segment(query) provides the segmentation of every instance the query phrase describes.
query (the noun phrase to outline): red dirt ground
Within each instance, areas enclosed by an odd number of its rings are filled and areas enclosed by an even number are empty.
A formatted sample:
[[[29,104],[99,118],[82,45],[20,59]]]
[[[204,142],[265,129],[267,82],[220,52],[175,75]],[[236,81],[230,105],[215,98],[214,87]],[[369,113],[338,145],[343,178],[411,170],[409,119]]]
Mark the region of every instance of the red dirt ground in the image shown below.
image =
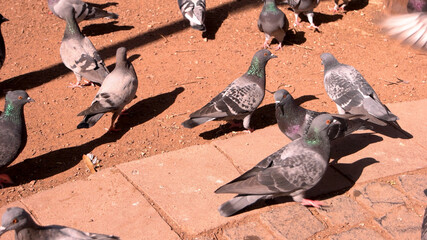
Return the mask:
[[[80,24],[84,34],[90,38],[111,70],[115,62],[114,53],[119,46],[126,46],[140,81],[137,97],[129,106],[129,115],[120,117],[117,125],[122,131],[107,134],[111,114],[106,115],[92,129],[76,130],[76,126],[82,119],[76,114],[88,107],[99,87],[87,87],[80,89],[67,88],[68,82],[75,82],[75,76],[61,62],[59,50],[65,22],[48,13],[47,1],[3,1],[1,13],[11,21],[2,24],[2,32],[6,42],[7,55],[5,64],[0,71],[0,106],[3,110],[5,91],[13,89],[24,89],[37,101],[26,105],[25,110],[28,133],[28,143],[23,152],[5,171],[11,175],[17,185],[0,189],[0,206],[62,183],[87,177],[90,173],[82,160],[82,155],[90,152],[102,160],[100,169],[193,145],[209,143],[213,139],[223,139],[246,133],[241,131],[231,132],[219,122],[210,122],[193,129],[184,129],[180,124],[192,112],[205,104],[233,80],[245,72],[255,51],[261,48],[265,36],[257,30],[257,20],[262,7],[262,1],[208,0],[207,27],[206,42],[201,33],[188,27],[179,11],[176,1],[138,0],[119,1],[106,9],[120,15],[117,22],[106,20],[85,21]],[[322,52],[332,52],[340,62],[355,66],[371,84],[385,103],[408,101],[427,98],[427,59],[425,53],[403,46],[383,35],[373,22],[381,15],[382,0],[375,0],[368,2],[353,2],[346,14],[333,15],[329,9],[333,7],[333,1],[322,2],[315,10],[315,23],[320,25],[321,33],[301,27],[286,38],[288,44],[280,51],[273,52],[279,57],[270,61],[267,66],[267,89],[273,91],[284,86],[297,98],[306,95],[303,106],[314,110],[336,112],[335,106],[326,94],[323,85],[323,68],[319,57]],[[252,123],[256,130],[275,123],[273,97],[268,92],[260,108],[255,112]],[[292,12],[285,5],[280,5],[292,25],[294,20]],[[104,0],[96,0],[100,5]]]

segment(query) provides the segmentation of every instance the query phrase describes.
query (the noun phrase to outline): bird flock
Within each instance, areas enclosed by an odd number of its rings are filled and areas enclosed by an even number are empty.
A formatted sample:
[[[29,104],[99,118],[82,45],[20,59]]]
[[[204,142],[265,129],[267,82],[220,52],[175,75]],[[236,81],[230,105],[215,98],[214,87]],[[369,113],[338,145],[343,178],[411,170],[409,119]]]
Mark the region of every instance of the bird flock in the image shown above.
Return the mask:
[[[336,104],[339,114],[312,111],[297,105],[289,92],[284,89],[280,89],[274,92],[275,112],[279,130],[293,141],[265,158],[252,168],[235,179],[217,189],[214,193],[233,193],[238,195],[220,206],[218,210],[222,216],[231,216],[260,200],[289,195],[295,201],[307,206],[322,207],[322,202],[305,198],[305,192],[315,186],[323,177],[329,162],[332,141],[346,136],[359,129],[369,129],[375,131],[378,126],[389,127],[411,138],[410,134],[402,129],[397,122],[399,118],[382,103],[374,90],[361,74],[352,66],[340,63],[331,53],[323,53],[319,58],[324,67],[324,86],[328,95]],[[91,128],[107,112],[113,112],[109,131],[118,131],[114,123],[126,106],[134,99],[138,86],[138,79],[133,65],[127,58],[127,50],[123,47],[117,48],[115,69],[110,72],[89,38],[83,35],[78,24],[82,21],[100,18],[117,19],[118,15],[98,8],[80,0],[48,0],[48,7],[53,14],[66,22],[60,50],[60,56],[65,66],[76,75],[76,83],[70,83],[70,87],[81,87],[87,84],[101,85],[89,107],[76,115],[84,117],[76,128]],[[189,119],[181,124],[186,128],[193,128],[209,121],[227,121],[233,127],[243,127],[248,132],[255,131],[250,122],[251,117],[265,97],[266,73],[266,64],[277,56],[270,52],[268,42],[272,36],[279,41],[276,51],[281,48],[289,27],[289,22],[284,14],[276,5],[275,0],[265,0],[258,21],[258,29],[266,35],[262,48],[254,54],[248,69],[244,74],[233,81],[221,92],[205,105],[189,115]],[[23,109],[24,105],[35,101],[23,90],[8,91],[5,97],[5,106],[0,118],[0,171],[11,164],[24,149],[27,139],[25,120]],[[57,225],[39,226],[23,208],[11,207],[3,214],[0,229],[0,235],[7,231],[15,230],[15,239],[119,239],[118,237],[84,232],[71,228]],[[178,0],[178,5],[184,18],[188,20],[192,28],[203,32],[208,31],[205,24],[206,4],[205,0]],[[313,22],[313,9],[319,4],[319,0],[287,0],[295,15],[294,27],[299,25],[298,17],[300,13],[306,14],[311,28],[318,28]],[[423,22],[419,28],[425,28],[426,2],[425,0],[409,0],[410,6],[416,6],[415,11]],[[426,49],[426,32],[420,33],[411,30],[415,36],[411,35],[411,45]],[[5,45],[0,29],[0,69],[6,58]],[[13,183],[11,178],[5,174],[0,174],[0,186]],[[333,11],[343,11],[347,4],[347,0],[340,6],[338,0],[334,0],[335,5]],[[8,20],[0,14],[0,25]],[[82,79],[88,82],[82,84]],[[411,4],[416,1],[420,4]]]

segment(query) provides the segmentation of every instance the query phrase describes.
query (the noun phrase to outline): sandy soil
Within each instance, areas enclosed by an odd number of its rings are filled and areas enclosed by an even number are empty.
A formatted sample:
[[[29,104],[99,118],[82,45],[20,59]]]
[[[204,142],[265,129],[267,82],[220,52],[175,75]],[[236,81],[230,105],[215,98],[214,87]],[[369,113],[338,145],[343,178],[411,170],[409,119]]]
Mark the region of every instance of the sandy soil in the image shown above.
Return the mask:
[[[28,104],[25,109],[28,133],[27,147],[5,172],[11,175],[16,184],[0,190],[0,206],[62,183],[87,177],[90,173],[82,160],[82,155],[91,152],[101,160],[101,170],[122,163],[198,144],[208,143],[214,139],[223,139],[246,133],[239,131],[230,131],[219,122],[211,122],[193,129],[184,129],[180,124],[192,112],[206,103],[232,81],[246,71],[253,55],[262,45],[265,36],[257,30],[257,21],[262,5],[261,1],[208,0],[207,26],[208,31],[205,36],[189,27],[182,19],[176,1],[138,0],[117,1],[116,5],[110,3],[107,9],[120,15],[118,21],[100,20],[82,22],[80,26],[84,34],[90,38],[111,70],[114,68],[116,48],[126,46],[139,78],[137,97],[129,106],[129,115],[120,117],[117,125],[122,131],[110,133],[105,130],[109,125],[111,114],[106,115],[92,128],[85,130],[75,130],[82,117],[75,116],[90,104],[99,87],[87,87],[80,89],[67,88],[69,82],[75,82],[75,77],[61,62],[59,51],[65,22],[48,13],[47,1],[31,1],[18,0],[3,2],[1,13],[10,20],[1,26],[6,43],[7,55],[5,64],[0,71],[0,108],[3,109],[5,91],[13,89],[25,89],[36,102]],[[307,29],[303,26],[288,34],[287,43],[283,50],[274,52],[279,57],[270,61],[267,66],[267,89],[272,91],[284,86],[308,108],[320,111],[337,111],[323,88],[323,68],[319,57],[322,52],[332,52],[340,62],[354,65],[371,84],[385,103],[409,101],[427,98],[427,59],[425,54],[388,39],[373,22],[381,15],[382,0],[374,0],[369,2],[353,2],[346,14],[333,15],[329,9],[333,7],[333,1],[322,2],[315,10],[315,23],[320,26],[320,33]],[[273,98],[268,92],[260,108],[255,112],[252,123],[256,130],[275,124]],[[286,6],[280,5],[291,23],[294,21],[293,14]],[[102,4],[103,0],[96,0],[95,3]]]

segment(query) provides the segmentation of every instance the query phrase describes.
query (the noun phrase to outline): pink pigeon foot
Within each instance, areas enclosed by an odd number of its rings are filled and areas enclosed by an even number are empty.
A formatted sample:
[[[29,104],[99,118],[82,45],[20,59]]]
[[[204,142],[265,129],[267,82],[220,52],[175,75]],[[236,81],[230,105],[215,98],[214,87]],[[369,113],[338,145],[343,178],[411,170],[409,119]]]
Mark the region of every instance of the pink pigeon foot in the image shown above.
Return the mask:
[[[248,129],[243,131],[243,132],[248,133],[252,133],[254,130],[254,128],[250,128]]]
[[[282,49],[282,43],[278,43],[280,44],[275,48],[276,51],[280,49]]]
[[[81,87],[83,86],[78,83],[69,83],[69,86],[67,87],[72,88],[83,88]]]
[[[2,188],[5,186],[2,184],[13,184],[13,182],[10,177],[6,174],[0,174],[0,188]]]
[[[303,199],[301,203],[302,205],[307,206],[312,206],[316,208],[318,208],[322,206],[324,204],[320,201],[305,199]]]
[[[310,29],[311,28],[318,29],[318,26],[314,25],[315,24],[311,24],[308,26],[306,27]]]
[[[121,129],[113,127],[110,127],[108,130],[108,132],[116,132],[121,131]]]
[[[241,122],[230,121],[228,122],[230,125],[230,129],[233,128],[241,128],[243,127],[243,123]]]
[[[128,115],[129,113],[128,114],[128,109],[123,109],[120,114],[120,116],[123,115]]]

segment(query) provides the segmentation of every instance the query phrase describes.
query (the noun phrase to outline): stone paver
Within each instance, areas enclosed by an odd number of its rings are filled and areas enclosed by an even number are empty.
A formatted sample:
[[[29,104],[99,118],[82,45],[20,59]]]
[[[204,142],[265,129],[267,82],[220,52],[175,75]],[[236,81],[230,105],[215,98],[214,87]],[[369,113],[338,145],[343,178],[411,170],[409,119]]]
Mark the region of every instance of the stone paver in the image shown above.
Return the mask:
[[[326,206],[323,208],[318,209],[318,212],[327,219],[334,225],[353,225],[363,221],[367,218],[367,214],[356,202],[345,196],[339,196],[331,199],[325,200],[324,202]]]
[[[180,239],[170,228],[140,193],[137,189],[132,186],[122,175],[118,170],[104,170],[104,171],[91,175],[88,181],[82,181],[70,182],[54,188],[34,195],[28,198],[23,199],[23,203],[28,207],[43,225],[48,225],[55,224],[68,226],[86,231],[100,233],[117,235],[123,239]]]
[[[28,210],[26,211],[30,211],[19,201],[18,201],[11,203],[4,206],[0,208],[0,215],[1,215],[5,212],[7,208],[14,207],[18,207]],[[15,239],[15,235],[14,231],[10,231],[2,235],[1,236],[0,240],[13,240]],[[34,215],[33,218],[36,222],[38,222],[39,224],[37,217],[36,219]],[[30,213],[31,215],[31,212]]]
[[[399,176],[399,180],[402,186],[402,187],[405,191],[407,193],[412,197],[424,203],[425,204],[427,204],[427,195],[426,197],[427,191],[427,176],[425,175],[401,175],[403,176]]]
[[[358,202],[364,205],[372,210],[376,213],[376,216],[380,216],[394,208],[398,206],[404,205],[407,198],[399,191],[393,187],[389,183],[379,182],[373,182],[360,186],[359,186],[351,192]]]
[[[169,153],[162,154],[141,160],[119,165],[118,168],[159,206],[170,217],[187,233],[194,235],[206,230],[212,229],[228,222],[231,218],[226,218],[219,215],[217,208],[224,202],[232,198],[234,194],[215,194],[214,192],[217,188],[240,175],[227,158],[222,154],[212,145],[202,145],[200,146],[195,146]]]
[[[401,206],[397,209],[386,214],[382,217],[375,220],[396,239],[420,239],[421,233],[421,229],[422,217],[413,212],[408,210],[405,206]]]
[[[229,240],[277,240],[277,237],[274,236],[265,228],[258,222],[250,222],[246,223],[242,223],[232,227],[224,230],[223,235],[224,239]]]
[[[286,239],[305,239],[326,228],[325,227],[322,222],[315,218],[309,210],[305,207],[299,204],[288,204],[284,206],[276,208],[264,213],[262,213],[260,217],[263,223],[267,225],[270,229],[278,235],[282,236]]]
[[[367,228],[353,228],[349,230],[335,235],[330,236],[329,239],[334,240],[358,240],[362,239],[367,240],[380,240],[385,239],[379,233],[371,229]]]

